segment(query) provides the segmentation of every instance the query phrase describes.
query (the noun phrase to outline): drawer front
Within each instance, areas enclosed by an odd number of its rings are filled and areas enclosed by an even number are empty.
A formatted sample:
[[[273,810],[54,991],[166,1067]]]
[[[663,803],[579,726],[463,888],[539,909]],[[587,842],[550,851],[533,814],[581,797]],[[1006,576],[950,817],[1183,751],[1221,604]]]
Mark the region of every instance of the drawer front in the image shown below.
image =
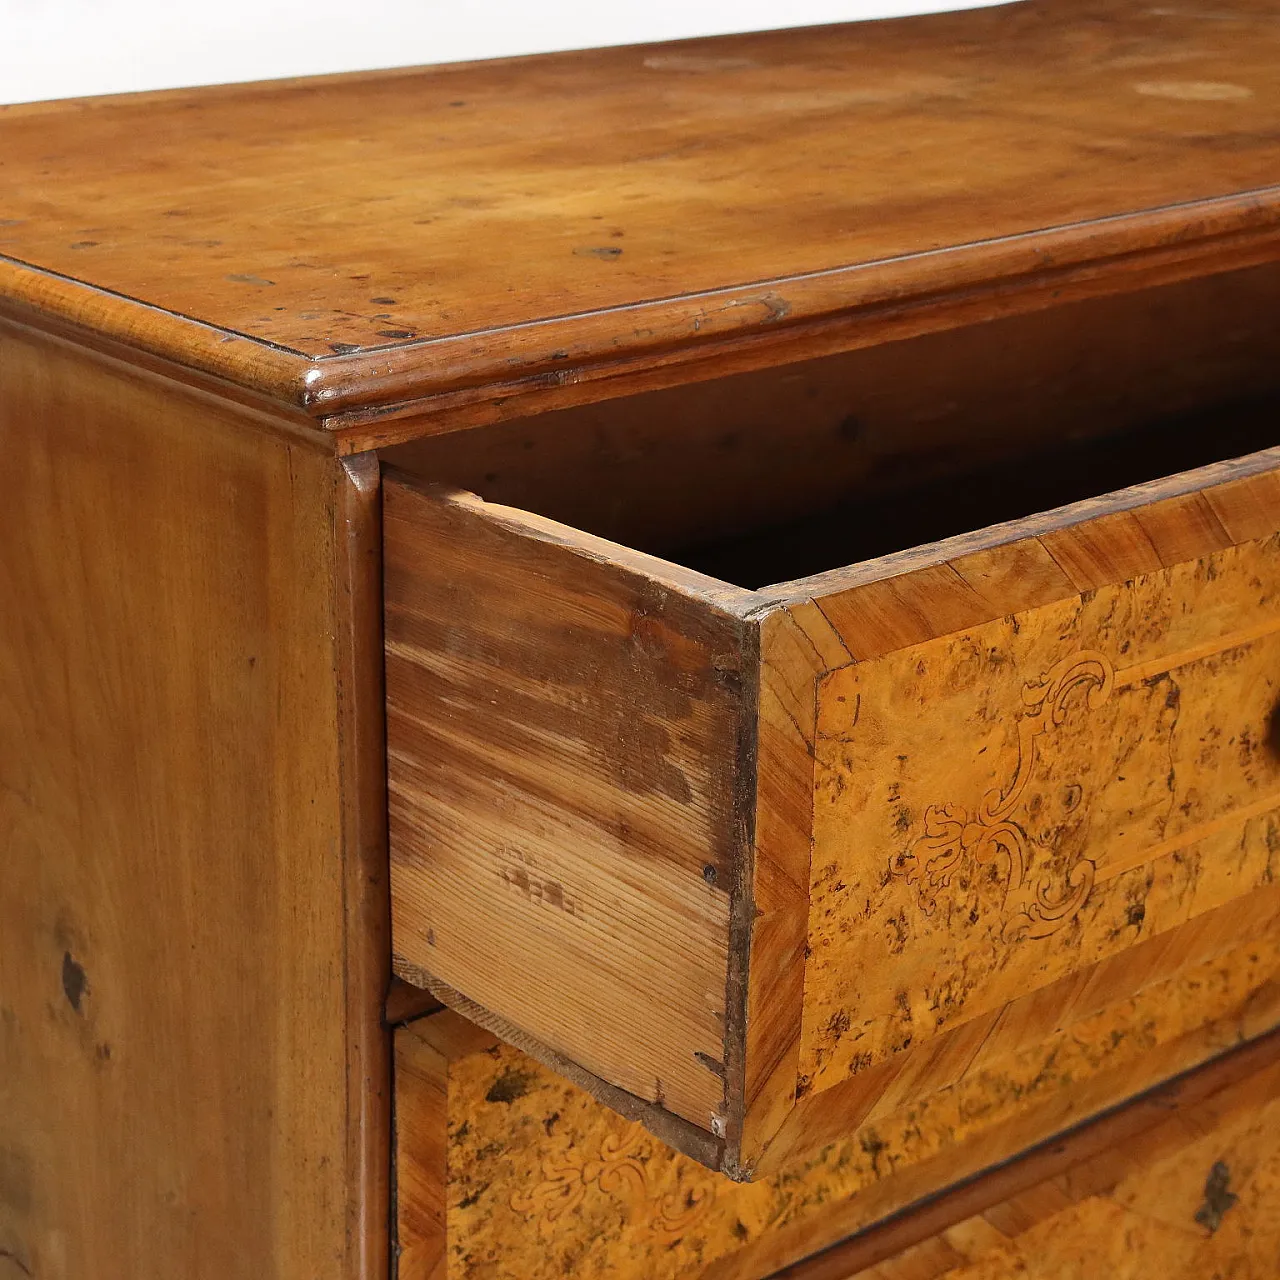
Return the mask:
[[[1245,994],[1275,975],[1266,947],[1224,983],[1191,983],[1188,975],[1270,932],[1279,913],[1280,767],[1275,725],[1280,695],[1280,451],[1270,451],[909,552],[762,591],[742,591],[536,518],[392,480],[388,484],[388,679],[396,965],[532,1052],[647,1102],[646,1122],[673,1113],[663,1137],[739,1178],[765,1177],[826,1144],[872,1128],[914,1100],[985,1088],[987,1107],[1036,1106],[1035,1090],[1093,1078],[1097,1106],[1110,1106],[1206,1054],[1208,1027],[1266,1027],[1272,1011]],[[1116,1075],[1111,1054],[1077,1054],[1105,1031],[1143,1062]]]
[[[1270,722],[1280,700],[1280,552],[1272,538],[1237,547],[839,668],[819,680],[816,712],[814,837],[801,1075],[815,1091],[1008,1004],[1021,995],[1270,885],[1280,867],[1280,759]]]
[[[1274,1210],[1280,1180],[1280,1042],[1273,1036],[1056,1143],[941,1199],[929,1208],[845,1244],[820,1261],[791,1273],[794,1280],[1060,1280],[1064,1277],[1104,1276],[1140,1280],[1201,1280],[1205,1277],[1272,1277],[1280,1254],[1280,1220]]]
[[[783,917],[804,953],[781,1086],[787,1111],[779,1132],[766,1125],[764,1166],[882,1110],[894,1098],[943,1086],[981,1059],[994,1062],[1177,974],[1189,961],[1268,928],[1280,847],[1280,540],[1280,488],[1266,458],[1234,467],[1130,493],[1118,509],[1039,519],[1042,528],[924,565],[789,602],[766,634],[763,664],[794,674],[794,641],[818,634],[824,652],[838,642],[840,662],[810,661],[814,683],[800,685],[812,719],[803,725],[812,774],[805,920]],[[777,985],[757,996],[761,1010],[777,997]],[[1143,1033],[1120,1020],[1117,1035]]]
[[[938,1146],[937,1117],[926,1106],[916,1118],[882,1126],[877,1144],[853,1137],[754,1184],[739,1184],[670,1149],[549,1069],[449,1010],[399,1029],[396,1046],[397,1218],[400,1280],[695,1280],[760,1280],[802,1260],[834,1245],[833,1253],[812,1265],[814,1280],[883,1275],[940,1276],[969,1263],[975,1276],[1066,1275],[1077,1249],[1109,1274],[1164,1275],[1162,1270],[1111,1268],[1135,1230],[1142,1235],[1144,1265],[1163,1259],[1184,1266],[1168,1275],[1209,1275],[1218,1264],[1275,1257],[1274,1215],[1266,1212],[1278,1173],[1280,1040],[1274,1035],[1218,1060],[1148,1098],[876,1228],[928,1191],[942,1191],[1026,1151],[1026,1126],[996,1119],[977,1124],[963,1140]],[[1080,1115],[1068,1105],[1058,1115],[1063,1128]],[[1193,1256],[1206,1270],[1185,1269]]]

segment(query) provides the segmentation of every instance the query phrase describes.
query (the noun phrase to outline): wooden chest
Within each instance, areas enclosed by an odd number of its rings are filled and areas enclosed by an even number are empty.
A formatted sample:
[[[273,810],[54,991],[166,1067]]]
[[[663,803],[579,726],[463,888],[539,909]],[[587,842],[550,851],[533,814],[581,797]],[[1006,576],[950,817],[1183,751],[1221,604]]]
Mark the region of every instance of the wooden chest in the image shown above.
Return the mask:
[[[1269,0],[1206,11],[1037,0],[998,9],[664,46],[0,110],[0,1239],[0,1265],[40,1279],[171,1276],[386,1280],[395,1262],[387,1221],[436,1243],[411,1247],[449,1279],[539,1274],[763,1276],[1272,1031],[1280,970],[1280,10]],[[522,1125],[500,1216],[472,1204],[466,1109]],[[611,1192],[607,1180],[657,1206],[630,1235],[577,1222],[556,1198]],[[393,975],[450,1007],[401,1032],[398,1084],[384,1004]],[[529,1103],[486,1113],[491,1069],[529,1080]],[[1105,1233],[1106,1211],[1077,1207],[1080,1229]],[[544,1173],[570,1157],[595,1178]]]

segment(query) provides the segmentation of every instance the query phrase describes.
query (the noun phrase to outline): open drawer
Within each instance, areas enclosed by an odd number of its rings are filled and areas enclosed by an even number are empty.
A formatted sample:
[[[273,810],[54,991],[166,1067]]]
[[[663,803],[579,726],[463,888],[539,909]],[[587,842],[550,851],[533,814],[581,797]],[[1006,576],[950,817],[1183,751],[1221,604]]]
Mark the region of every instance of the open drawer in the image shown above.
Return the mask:
[[[1105,1067],[1063,1050],[1076,1024],[1151,1051],[1095,1099],[1105,1107],[1166,1075],[1158,1049],[1216,1025],[1200,1057],[1234,1038],[1258,972],[1179,980],[1276,923],[1280,854],[1280,450],[1272,447],[1280,402],[1265,399],[1140,436],[1064,444],[917,493],[860,503],[690,552],[681,564],[389,468],[385,476],[386,624],[394,947],[396,970],[647,1124],[672,1144],[742,1179],[762,1174],[871,1124],[877,1117],[985,1071],[990,1106]],[[895,525],[930,528],[945,518],[956,535],[842,566],[850,546],[880,547]],[[1030,497],[1086,498],[991,526],[983,517]],[[775,585],[757,585],[761,567],[816,561],[833,566]],[[1116,477],[1161,476],[1173,459],[1208,463],[1116,490]]]

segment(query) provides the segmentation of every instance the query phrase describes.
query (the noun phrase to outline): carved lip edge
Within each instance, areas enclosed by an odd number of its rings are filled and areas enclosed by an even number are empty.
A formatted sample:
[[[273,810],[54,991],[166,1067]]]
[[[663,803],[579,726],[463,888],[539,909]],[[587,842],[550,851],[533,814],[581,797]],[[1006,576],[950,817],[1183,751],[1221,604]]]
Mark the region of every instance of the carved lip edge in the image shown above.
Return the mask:
[[[944,307],[979,293],[1010,288],[1028,290],[1083,271],[1103,273],[1146,258],[1172,254],[1203,260],[1202,274],[1213,274],[1215,247],[1230,248],[1239,238],[1274,237],[1280,230],[1280,183],[1097,216],[1080,222],[1056,223],[991,237],[658,297],[632,300],[609,307],[554,315],[314,359],[313,397],[306,406],[338,430],[359,424],[361,408],[376,415],[411,407],[412,402],[474,388],[489,395],[514,394],[529,386],[579,381],[591,370],[649,356],[658,364],[665,353],[682,352],[695,361],[704,347],[714,352],[718,342],[755,340],[805,325],[849,319],[886,308]],[[513,379],[511,357],[475,347],[532,333],[546,333],[550,356],[535,351]],[[613,317],[635,317],[636,328],[627,341],[588,342],[574,353],[574,331]],[[368,381],[356,387],[371,355],[389,361],[380,386]],[[439,353],[430,368],[449,370],[447,377],[432,379],[420,358]],[[393,366],[411,356],[414,362],[398,369]],[[730,323],[708,324],[710,316]]]
[[[1197,262],[1196,275],[1217,270],[1214,248],[1224,251],[1239,239],[1274,238],[1280,231],[1280,185],[1269,185],[1012,233],[997,237],[658,298],[638,299],[609,308],[534,318],[499,327],[443,335],[337,355],[312,355],[7,255],[0,255],[0,306],[32,310],[120,342],[130,348],[220,378],[320,418],[323,428],[337,433],[354,426],[346,414],[389,412],[469,389],[483,396],[510,395],[591,376],[593,370],[630,372],[675,350],[691,360],[713,360],[724,342],[755,341],[805,324],[839,321],[884,307],[945,307],[979,290],[1028,289],[1080,271],[1102,273],[1131,261],[1170,255]],[[591,333],[605,319],[634,317],[635,330],[621,346]],[[546,336],[517,377],[512,380],[511,347],[529,332]],[[563,360],[580,328],[579,351]],[[943,263],[949,282],[939,288],[937,273]]]

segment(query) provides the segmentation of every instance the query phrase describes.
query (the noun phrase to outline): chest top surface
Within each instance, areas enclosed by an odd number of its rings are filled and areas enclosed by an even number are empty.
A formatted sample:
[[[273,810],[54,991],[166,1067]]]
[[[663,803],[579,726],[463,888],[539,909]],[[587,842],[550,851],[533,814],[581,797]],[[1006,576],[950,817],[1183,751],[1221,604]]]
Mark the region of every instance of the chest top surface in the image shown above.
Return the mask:
[[[879,308],[960,306],[964,299],[1117,275],[1163,255],[1191,274],[1224,268],[1237,255],[1280,255],[1280,0],[1181,6],[1118,0],[1034,0],[1005,7],[890,21],[393,72],[0,108],[0,304],[39,311],[301,407],[329,422],[430,397],[536,393],[612,370],[653,371],[680,363],[682,352],[791,340],[836,329]]]

